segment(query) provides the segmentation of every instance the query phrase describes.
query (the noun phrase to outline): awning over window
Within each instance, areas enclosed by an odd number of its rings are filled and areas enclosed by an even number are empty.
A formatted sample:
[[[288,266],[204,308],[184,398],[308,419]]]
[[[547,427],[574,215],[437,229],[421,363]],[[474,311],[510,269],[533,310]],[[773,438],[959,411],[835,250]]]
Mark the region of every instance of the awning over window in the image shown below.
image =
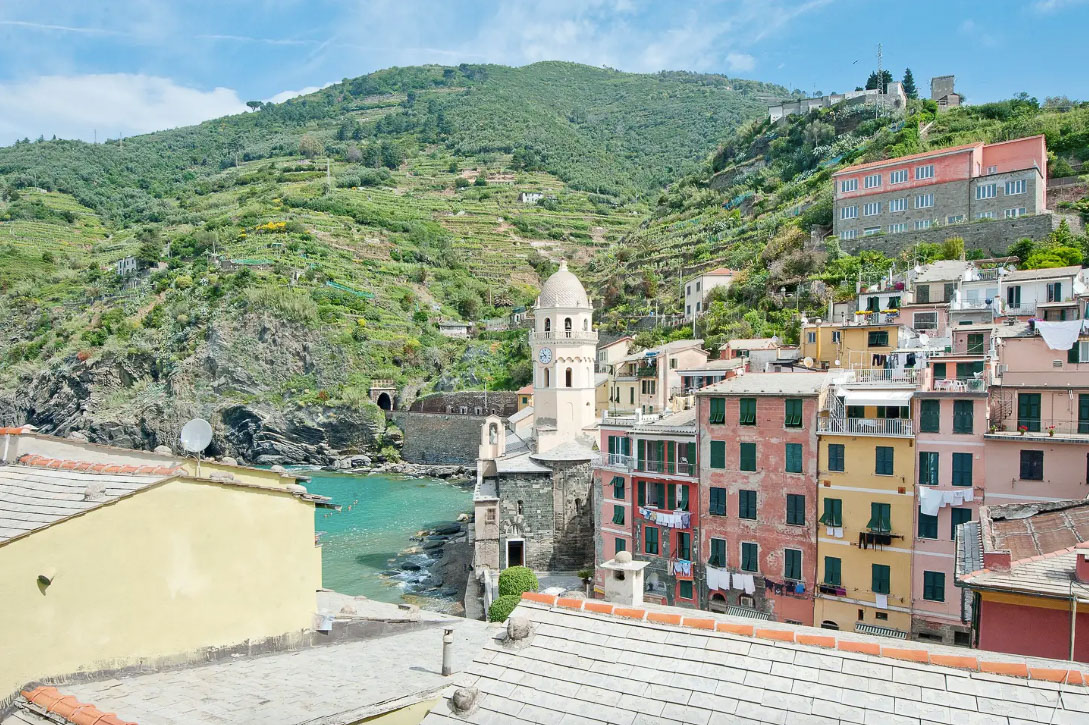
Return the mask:
[[[914,391],[910,390],[876,390],[850,389],[843,392],[844,404],[850,406],[904,406],[908,405]]]
[[[859,633],[890,638],[903,640],[907,639],[907,633],[901,630],[862,623],[856,623],[855,627],[855,631]]]

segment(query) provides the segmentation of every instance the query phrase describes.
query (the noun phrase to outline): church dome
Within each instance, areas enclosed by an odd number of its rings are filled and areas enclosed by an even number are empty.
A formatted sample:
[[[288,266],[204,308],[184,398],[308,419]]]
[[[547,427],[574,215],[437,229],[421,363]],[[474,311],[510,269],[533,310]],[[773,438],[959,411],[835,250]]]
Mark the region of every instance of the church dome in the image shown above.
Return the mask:
[[[538,308],[591,308],[585,289],[576,276],[568,270],[566,261],[562,261],[559,270],[547,279],[541,289],[539,297]]]

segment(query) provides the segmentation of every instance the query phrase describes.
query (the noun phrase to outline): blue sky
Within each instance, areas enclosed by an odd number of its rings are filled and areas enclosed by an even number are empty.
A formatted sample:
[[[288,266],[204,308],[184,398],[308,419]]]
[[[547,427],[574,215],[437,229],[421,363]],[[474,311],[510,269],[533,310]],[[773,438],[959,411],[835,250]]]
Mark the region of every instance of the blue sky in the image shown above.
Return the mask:
[[[0,144],[38,135],[101,139],[187,124],[242,110],[247,99],[280,99],[384,67],[428,63],[490,62],[517,65],[554,58],[641,72],[676,69],[723,73],[829,93],[859,86],[876,63],[876,44],[883,43],[885,65],[898,77],[910,65],[922,93],[932,75],[956,74],[958,90],[975,103],[1004,98],[1023,90],[1042,99],[1053,94],[1089,99],[1089,0],[899,0],[695,0],[673,3],[662,0],[505,0],[216,0],[0,0]]]

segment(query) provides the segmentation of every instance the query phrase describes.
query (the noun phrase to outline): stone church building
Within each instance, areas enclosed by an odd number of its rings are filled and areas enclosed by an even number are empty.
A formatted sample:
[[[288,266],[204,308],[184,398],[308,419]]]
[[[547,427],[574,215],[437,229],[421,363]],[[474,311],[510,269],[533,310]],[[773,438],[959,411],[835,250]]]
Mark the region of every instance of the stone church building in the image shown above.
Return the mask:
[[[488,417],[482,426],[474,498],[475,522],[475,573],[520,565],[539,571],[573,571],[593,565],[593,512],[591,486],[594,457],[592,430],[595,424],[595,365],[597,334],[592,325],[592,305],[582,285],[565,263],[543,285],[535,307],[534,328],[528,333],[533,359],[533,406],[528,409],[533,425],[517,427],[521,434],[505,426],[499,416]]]

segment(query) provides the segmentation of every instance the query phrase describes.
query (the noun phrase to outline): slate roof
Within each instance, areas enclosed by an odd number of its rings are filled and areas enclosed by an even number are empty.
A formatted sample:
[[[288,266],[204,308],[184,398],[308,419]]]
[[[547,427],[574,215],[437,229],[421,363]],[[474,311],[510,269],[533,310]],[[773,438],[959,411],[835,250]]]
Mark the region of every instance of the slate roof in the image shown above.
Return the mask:
[[[970,262],[959,260],[937,260],[924,266],[915,278],[916,283],[922,282],[924,283],[956,280],[962,278],[965,271],[971,266]]]
[[[651,433],[674,432],[694,433],[696,428],[697,408],[690,408],[662,416],[654,421],[637,424],[633,430],[637,433]]]
[[[822,372],[803,373],[803,371],[793,373],[750,373],[725,380],[706,387],[696,392],[697,395],[817,395],[827,380],[827,374]]]
[[[169,477],[170,473],[138,475],[131,473],[99,473],[21,465],[1,465],[0,470],[0,543],[47,526],[69,517],[98,507]],[[88,487],[98,492],[88,495]]]
[[[1082,267],[1077,265],[1064,267],[1023,270],[1016,270],[1009,273],[1004,279],[1004,283],[1056,278],[1078,276],[1082,271]]]
[[[731,350],[762,350],[773,349],[777,347],[779,343],[778,338],[773,337],[769,338],[741,338],[730,340],[727,344]]]
[[[730,359],[718,359],[710,360],[700,365],[681,368],[676,371],[681,375],[699,375],[708,372],[718,372],[734,370],[744,367],[745,363],[745,358],[734,358]]]
[[[458,723],[701,723],[754,723],[797,724],[855,723],[901,725],[928,723],[1085,723],[1089,717],[1089,693],[1082,670],[1070,670],[1071,663],[891,640],[863,635],[749,620],[678,608],[625,608],[601,602],[526,594],[511,618],[526,617],[531,634],[523,640],[492,639],[424,720],[424,725],[454,725]],[[456,711],[452,698],[458,688],[476,688],[475,709]]]
[[[99,712],[117,712],[119,722],[137,722],[141,725],[198,725],[230,723],[234,725],[293,725],[300,724],[347,725],[407,704],[435,697],[451,680],[441,675],[443,627],[427,626],[383,637],[346,642],[154,673],[59,685],[60,690],[75,701],[92,704]],[[448,625],[454,627],[453,662],[455,672],[462,670],[496,629],[480,621],[450,618]],[[27,719],[37,713],[26,704],[38,691],[26,691],[13,714],[2,721],[3,725],[30,723],[85,722],[73,719]]]

